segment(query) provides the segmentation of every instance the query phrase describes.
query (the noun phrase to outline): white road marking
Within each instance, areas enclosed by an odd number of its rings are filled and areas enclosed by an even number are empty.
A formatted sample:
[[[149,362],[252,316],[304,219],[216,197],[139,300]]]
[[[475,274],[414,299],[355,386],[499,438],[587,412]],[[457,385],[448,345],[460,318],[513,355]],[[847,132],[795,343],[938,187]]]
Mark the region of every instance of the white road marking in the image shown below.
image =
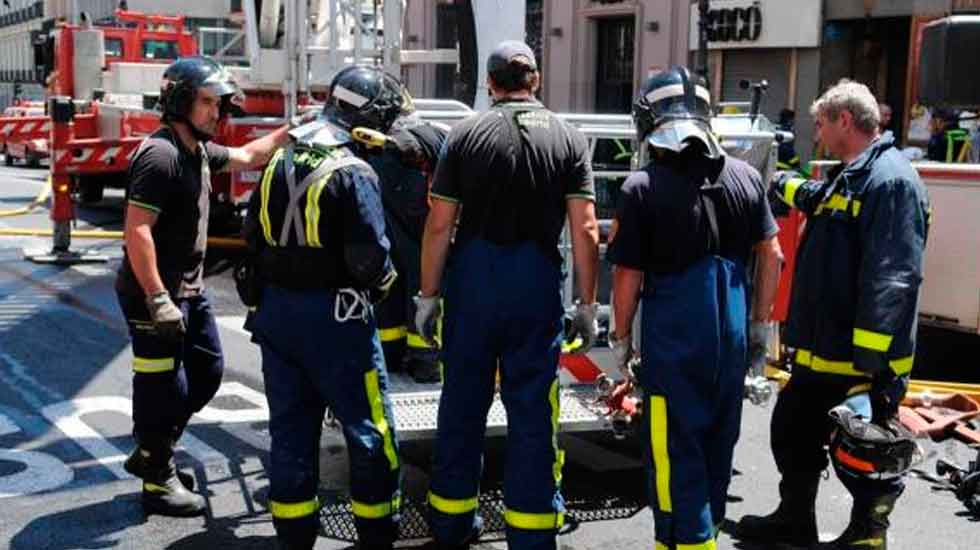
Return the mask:
[[[226,409],[215,407],[212,402],[195,415],[195,418],[207,422],[234,423],[260,422],[269,420],[269,411],[265,395],[238,382],[228,382],[221,385],[215,397],[226,396],[236,396],[252,404],[255,408],[245,409]]]
[[[74,478],[74,473],[64,462],[49,454],[40,452],[11,449],[0,449],[0,461],[16,462],[25,465],[25,469],[13,474],[0,477],[0,499],[28,495],[50,490],[57,488],[71,482]]]

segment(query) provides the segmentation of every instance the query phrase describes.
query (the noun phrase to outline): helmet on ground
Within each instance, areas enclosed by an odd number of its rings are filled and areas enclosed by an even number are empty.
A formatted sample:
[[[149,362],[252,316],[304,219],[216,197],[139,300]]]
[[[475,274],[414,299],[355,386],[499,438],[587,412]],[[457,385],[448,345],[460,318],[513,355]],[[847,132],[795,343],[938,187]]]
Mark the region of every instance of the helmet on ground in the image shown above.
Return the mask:
[[[694,139],[702,142],[711,158],[716,158],[722,154],[721,148],[711,131],[710,93],[699,77],[692,75],[686,67],[674,66],[651,77],[642,85],[633,105],[632,113],[639,141],[645,141],[654,147],[679,152],[687,147],[689,140]]]
[[[233,110],[238,110],[243,97],[241,90],[228,70],[211,58],[204,56],[192,56],[181,58],[172,63],[164,72],[158,105],[163,115],[164,120],[186,120],[189,114],[198,90],[207,89],[222,99],[221,107],[223,116]]]
[[[399,79],[378,68],[366,65],[352,65],[338,72],[329,86],[329,93],[321,114],[316,121],[293,130],[293,136],[302,141],[309,141],[328,146],[350,142],[349,131],[357,127],[366,127],[384,133],[388,132],[398,117],[413,110],[411,98]]]
[[[837,406],[828,413],[837,425],[830,442],[830,453],[832,462],[839,475],[876,480],[886,480],[900,477],[922,458],[922,451],[915,442],[912,435],[900,423],[892,422],[887,427],[868,422],[845,406]]]

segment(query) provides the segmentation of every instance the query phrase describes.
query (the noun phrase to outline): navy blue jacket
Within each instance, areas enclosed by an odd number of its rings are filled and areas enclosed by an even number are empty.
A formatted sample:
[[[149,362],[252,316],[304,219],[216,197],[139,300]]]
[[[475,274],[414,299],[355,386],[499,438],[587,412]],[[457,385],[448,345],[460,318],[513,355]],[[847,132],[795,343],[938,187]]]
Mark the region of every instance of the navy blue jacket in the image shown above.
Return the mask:
[[[786,345],[797,350],[796,363],[819,373],[881,379],[907,375],[911,370],[914,357],[918,291],[923,275],[923,258],[931,213],[926,190],[916,171],[898,151],[889,133],[872,143],[857,159],[845,166],[838,166],[829,172],[825,181],[790,180],[777,189],[787,202],[804,212],[808,219],[797,257],[785,338]]]

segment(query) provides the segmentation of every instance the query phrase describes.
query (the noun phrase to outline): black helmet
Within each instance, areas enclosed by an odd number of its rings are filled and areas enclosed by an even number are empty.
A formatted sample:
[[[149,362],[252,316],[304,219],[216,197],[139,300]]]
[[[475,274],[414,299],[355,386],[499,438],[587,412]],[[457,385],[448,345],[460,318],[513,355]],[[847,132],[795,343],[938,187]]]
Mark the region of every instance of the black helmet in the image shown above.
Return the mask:
[[[346,130],[361,126],[387,133],[399,115],[412,111],[411,99],[400,80],[378,68],[365,65],[355,65],[341,70],[332,81],[329,88],[329,96],[323,110],[323,117]]]
[[[201,56],[192,56],[178,59],[165,69],[161,86],[158,106],[162,112],[164,120],[186,120],[198,89],[206,88],[222,98],[222,116],[238,108],[242,98],[241,90],[229,72],[221,65],[209,57]]]
[[[899,423],[892,420],[887,427],[868,422],[845,406],[839,406],[829,411],[837,426],[831,438],[830,449],[831,459],[838,474],[854,478],[885,480],[900,477],[922,458],[922,451],[915,442],[912,435]]]
[[[703,142],[710,156],[715,157],[721,154],[721,149],[711,133],[710,122],[711,115],[710,94],[700,78],[692,75],[686,67],[674,66],[651,77],[642,85],[633,106],[632,113],[639,141],[647,141],[652,146],[679,152],[686,147],[685,141],[692,137]]]

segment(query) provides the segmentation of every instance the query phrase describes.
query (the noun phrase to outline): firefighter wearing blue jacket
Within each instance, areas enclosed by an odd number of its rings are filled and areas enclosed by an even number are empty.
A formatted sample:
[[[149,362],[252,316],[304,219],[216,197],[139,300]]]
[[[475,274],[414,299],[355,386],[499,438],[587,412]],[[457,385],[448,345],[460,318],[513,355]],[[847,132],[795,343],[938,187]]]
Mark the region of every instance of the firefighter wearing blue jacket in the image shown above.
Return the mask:
[[[885,426],[893,419],[907,387],[915,351],[916,318],[930,210],[926,190],[917,173],[895,146],[890,133],[878,135],[879,110],[867,86],[844,80],[827,91],[811,108],[820,142],[843,162],[822,181],[805,181],[783,173],[775,181],[777,193],[808,217],[797,259],[788,320],[785,329],[785,345],[795,350],[793,376],[780,394],[772,418],[771,445],[781,476],[779,509],[767,516],[746,516],[740,521],[737,533],[743,538],[808,546],[818,541],[814,506],[820,475],[829,462],[825,451],[833,426],[827,412],[841,402],[862,403],[874,423]],[[819,547],[833,549],[886,549],[889,514],[904,487],[901,476],[890,479],[849,475],[833,458],[838,476],[854,497],[849,525],[837,539]]]
[[[615,267],[613,278],[615,330],[610,340],[620,368],[628,371],[632,354],[630,331],[638,302],[642,302],[642,364],[636,376],[647,396],[644,411],[650,446],[650,500],[655,520],[656,549],[714,550],[718,526],[723,522],[734,449],[738,438],[749,347],[764,348],[767,322],[776,290],[781,253],[776,236],[778,229],[766,199],[767,187],[756,170],[743,161],[726,156],[710,132],[710,92],[685,67],[674,67],[650,78],[640,90],[633,111],[639,141],[650,146],[651,162],[628,178],[622,187],[608,258]],[[748,266],[754,253],[756,260],[754,279],[750,279]],[[749,281],[755,286],[750,312]]]
[[[397,279],[390,257],[377,175],[366,162],[355,155],[350,131],[355,121],[379,106],[389,91],[382,82],[341,72],[331,85],[331,94],[319,119],[290,132],[298,142],[279,151],[268,166],[249,206],[245,234],[253,253],[255,279],[261,283],[250,328],[262,352],[262,367],[270,411],[270,509],[281,549],[306,550],[313,548],[319,527],[317,500],[320,434],[325,411],[328,406],[343,427],[351,463],[351,503],[361,549],[387,549],[396,539],[400,505],[398,448],[387,390],[387,375],[373,309]]]

